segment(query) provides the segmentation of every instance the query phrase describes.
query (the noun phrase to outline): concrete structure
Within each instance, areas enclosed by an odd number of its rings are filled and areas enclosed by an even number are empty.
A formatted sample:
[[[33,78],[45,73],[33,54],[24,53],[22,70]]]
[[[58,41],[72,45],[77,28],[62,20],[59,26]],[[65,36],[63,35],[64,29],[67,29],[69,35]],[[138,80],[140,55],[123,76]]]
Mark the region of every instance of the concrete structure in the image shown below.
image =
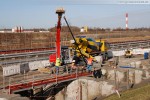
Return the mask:
[[[16,74],[19,74],[20,72],[20,64],[13,64],[15,65],[4,66],[6,67],[2,66],[3,72],[3,76],[8,76]]]
[[[103,67],[102,70],[105,74],[103,75],[105,76],[100,79],[88,78],[90,77],[81,78],[72,82],[71,84],[61,91],[55,96],[56,100],[92,100],[97,97],[102,96],[107,96],[113,93],[116,93],[116,89],[120,91],[126,89],[131,88],[129,87],[133,85],[131,84],[137,84],[141,83],[144,79],[146,79],[150,78],[150,72],[146,69],[150,69],[149,68],[148,66],[140,67],[144,65],[142,65],[141,61],[134,61],[133,63],[131,59],[129,60],[132,62],[128,62],[132,64],[133,64],[134,69],[132,68],[119,68],[115,69]],[[125,63],[127,64],[126,61]],[[123,62],[122,64],[124,64]]]
[[[12,33],[22,33],[23,31],[23,27],[21,26],[17,26],[13,28],[12,29]]]
[[[114,93],[114,88],[113,84],[109,84],[108,82],[102,81],[95,81],[91,79],[79,79],[74,81],[67,87],[66,91],[65,89],[57,94],[55,97],[55,100],[91,100],[95,98],[95,97],[100,95],[105,96],[107,96],[113,93]]]

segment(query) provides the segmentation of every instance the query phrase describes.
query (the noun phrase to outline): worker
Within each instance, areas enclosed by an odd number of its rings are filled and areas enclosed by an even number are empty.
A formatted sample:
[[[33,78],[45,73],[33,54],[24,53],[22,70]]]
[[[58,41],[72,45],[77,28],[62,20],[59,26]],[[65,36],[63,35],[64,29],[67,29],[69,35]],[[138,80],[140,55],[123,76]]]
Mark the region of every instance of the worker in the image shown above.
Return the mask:
[[[93,63],[93,59],[90,57],[88,58],[87,59],[87,68],[88,72],[91,72],[92,67]]]
[[[71,67],[71,72],[77,68],[75,63],[75,59],[74,61],[73,59]]]
[[[57,58],[56,61],[55,65],[56,73],[57,74],[59,74],[59,68],[61,64],[60,58]]]
[[[96,70],[95,67],[93,73],[94,78],[97,78],[95,79],[100,78],[101,78],[103,74],[102,75],[102,70],[100,69]]]
[[[78,55],[74,55],[73,60],[73,62],[74,60],[76,65],[77,65],[80,59],[80,58],[76,56]]]
[[[94,78],[97,78],[97,72],[95,68],[94,67],[93,74]]]
[[[100,69],[98,69],[97,72],[97,77],[100,78],[101,78],[102,74],[102,70]]]
[[[86,71],[86,69],[84,65],[83,67],[82,65],[81,70],[82,73]]]

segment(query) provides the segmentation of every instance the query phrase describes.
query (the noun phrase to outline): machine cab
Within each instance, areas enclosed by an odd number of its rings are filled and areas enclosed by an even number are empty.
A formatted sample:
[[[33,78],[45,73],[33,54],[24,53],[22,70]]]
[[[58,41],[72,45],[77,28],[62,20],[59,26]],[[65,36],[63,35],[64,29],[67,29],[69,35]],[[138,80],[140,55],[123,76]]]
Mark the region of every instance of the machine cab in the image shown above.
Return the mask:
[[[67,64],[72,62],[72,58],[73,54],[72,53],[72,49],[66,46],[62,46],[61,49],[61,59],[62,65]],[[52,54],[49,56],[49,62],[51,63],[55,63],[56,59],[56,53]]]
[[[66,46],[62,46],[64,47],[61,47],[61,59],[63,64],[67,64],[72,62],[73,54],[72,53],[72,49]]]
[[[96,40],[96,43],[99,45],[101,52],[107,52],[108,50],[109,48],[110,50],[110,44],[104,40],[103,40],[99,39],[101,40]]]

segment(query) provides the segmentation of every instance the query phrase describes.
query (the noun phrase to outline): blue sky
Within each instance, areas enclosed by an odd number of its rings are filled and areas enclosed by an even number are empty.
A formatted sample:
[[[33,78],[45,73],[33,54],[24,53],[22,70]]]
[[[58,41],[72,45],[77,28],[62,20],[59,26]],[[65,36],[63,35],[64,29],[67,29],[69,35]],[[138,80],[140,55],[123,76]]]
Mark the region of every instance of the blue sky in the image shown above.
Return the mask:
[[[53,27],[56,25],[57,21],[57,15],[55,14],[56,8],[61,7],[63,7],[66,11],[65,15],[69,22],[72,26],[80,26],[78,27],[87,26],[92,27],[111,28],[115,28],[120,27],[125,28],[125,13],[128,12],[129,18],[129,28],[144,27],[150,27],[150,0],[144,0],[148,4],[121,4],[117,2],[119,1],[111,0],[0,0],[0,28],[12,28],[16,26],[22,26],[25,28],[48,28]],[[63,19],[62,20],[62,25],[66,25]],[[140,1],[138,0],[133,0],[136,1]],[[130,1],[132,0],[127,0]]]

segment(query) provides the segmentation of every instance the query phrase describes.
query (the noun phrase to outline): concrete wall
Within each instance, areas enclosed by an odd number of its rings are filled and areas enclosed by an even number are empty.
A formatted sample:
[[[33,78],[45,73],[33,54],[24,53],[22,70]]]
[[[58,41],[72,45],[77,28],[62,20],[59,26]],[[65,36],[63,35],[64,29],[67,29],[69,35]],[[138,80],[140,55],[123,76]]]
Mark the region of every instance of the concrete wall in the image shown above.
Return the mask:
[[[32,61],[34,62],[30,62],[29,65],[30,70],[35,70],[39,68],[44,67],[44,65],[40,62],[42,61]]]
[[[119,82],[123,80],[125,76],[124,77],[124,72],[122,71],[117,71],[119,70],[114,71],[114,69],[112,70],[113,69],[109,69],[105,70],[107,69],[102,69],[102,74],[104,70],[105,72],[105,76],[107,73],[107,79],[112,80],[116,79],[115,78],[115,74],[116,72],[117,81]],[[104,74],[103,73],[103,75],[104,75]]]
[[[135,61],[137,62],[132,62],[129,64],[131,67],[140,68],[142,63],[141,61]]]
[[[142,74],[143,74],[141,70],[135,70],[135,84],[137,84],[141,82],[142,80]]]
[[[3,70],[3,76],[8,76],[20,73],[20,64],[13,64],[15,65],[11,65],[3,67],[2,66]]]
[[[142,83],[143,73],[145,73],[141,70],[136,70],[133,69],[129,70],[129,83],[132,84],[132,83],[139,84],[141,81]],[[146,76],[145,75],[145,77],[146,77]],[[148,76],[147,75],[147,77],[148,77]]]
[[[95,98],[96,96],[100,95],[107,96],[113,93],[114,93],[114,86],[112,84],[108,84],[108,82],[102,81],[97,82],[97,81],[86,79],[80,79],[73,81],[67,88],[64,94],[63,95],[65,94],[65,96],[62,96],[62,91],[58,93],[55,97],[56,99],[54,100],[81,100],[82,97],[82,100],[91,100]]]

